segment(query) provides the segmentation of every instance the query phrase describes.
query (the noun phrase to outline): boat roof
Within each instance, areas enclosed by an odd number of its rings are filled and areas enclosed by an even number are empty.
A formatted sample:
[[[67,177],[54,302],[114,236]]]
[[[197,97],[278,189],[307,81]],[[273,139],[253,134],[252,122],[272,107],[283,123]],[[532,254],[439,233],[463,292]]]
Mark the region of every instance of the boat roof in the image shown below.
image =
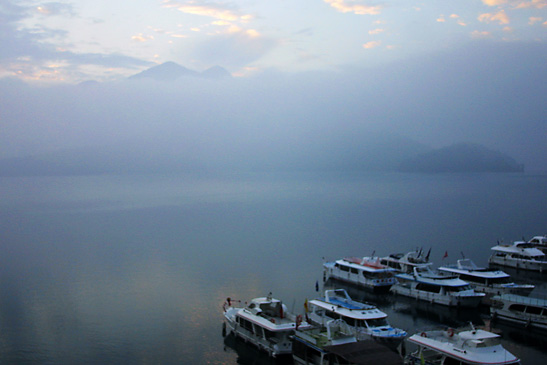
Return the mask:
[[[403,273],[396,275],[396,277],[411,281],[414,281],[433,285],[453,287],[457,287],[469,285],[469,283],[461,279],[456,276],[447,276],[440,274],[436,273],[428,267],[423,267],[421,268],[415,267],[412,274],[407,273]]]
[[[539,298],[524,296],[513,294],[503,294],[501,295],[495,296],[491,299],[497,300],[508,301],[522,304],[527,305],[531,305],[543,307],[547,307],[547,299],[543,298]]]
[[[465,281],[458,278],[450,277],[443,277],[440,275],[434,277],[424,276],[415,276],[411,274],[406,273],[402,273],[395,276],[399,278],[411,281],[415,281],[421,283],[441,286],[456,287],[469,285],[469,283]]]
[[[346,303],[333,301],[328,302],[323,299],[314,299],[308,302],[311,304],[327,310],[335,312],[341,316],[356,319],[365,319],[363,320],[386,318],[388,315],[381,311],[377,307],[367,304],[360,308],[356,306],[347,306]]]
[[[464,260],[458,260],[458,264],[446,265],[438,268],[439,270],[453,273],[470,275],[478,277],[487,278],[503,278],[510,277],[510,275],[500,270],[486,268],[476,267],[478,266],[465,265],[465,263],[459,263]],[[474,265],[472,261],[470,262]]]
[[[535,257],[543,257],[546,255],[542,251],[536,248],[530,247],[519,247],[519,242],[516,242],[512,245],[498,245],[491,248],[491,250],[496,251],[508,253],[516,253],[520,254],[524,256]],[[525,244],[523,241],[521,244]]]
[[[547,235],[543,235],[545,236],[535,236],[527,242],[530,243],[541,245],[547,245]]]
[[[336,261],[337,264],[343,265],[348,267],[352,267],[356,269],[360,269],[364,271],[371,272],[394,272],[398,271],[394,269],[381,264],[378,262],[365,260],[369,258],[365,257],[363,258],[345,258],[337,260]],[[361,260],[360,263],[356,263],[357,260]]]
[[[500,337],[499,335],[479,329],[458,332],[452,337],[446,335],[446,331],[426,331],[421,334],[415,334],[408,338],[408,341],[454,358],[473,364],[514,364],[518,362],[518,358],[503,348],[499,343],[489,343],[487,340]]]
[[[296,329],[296,323],[286,317],[284,318],[278,318],[278,317],[270,319],[253,313],[245,308],[240,308],[236,315],[244,318],[256,324],[257,325],[273,332],[288,331]],[[302,322],[299,327],[304,328],[312,327],[306,322]]]

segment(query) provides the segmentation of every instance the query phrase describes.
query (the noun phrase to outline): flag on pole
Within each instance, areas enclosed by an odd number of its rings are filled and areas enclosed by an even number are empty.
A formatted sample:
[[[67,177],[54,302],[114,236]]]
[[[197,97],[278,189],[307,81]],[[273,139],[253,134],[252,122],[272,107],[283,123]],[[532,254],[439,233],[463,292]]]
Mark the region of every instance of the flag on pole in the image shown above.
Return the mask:
[[[448,258],[448,254],[446,250],[445,253],[442,259],[444,260],[447,256]]]

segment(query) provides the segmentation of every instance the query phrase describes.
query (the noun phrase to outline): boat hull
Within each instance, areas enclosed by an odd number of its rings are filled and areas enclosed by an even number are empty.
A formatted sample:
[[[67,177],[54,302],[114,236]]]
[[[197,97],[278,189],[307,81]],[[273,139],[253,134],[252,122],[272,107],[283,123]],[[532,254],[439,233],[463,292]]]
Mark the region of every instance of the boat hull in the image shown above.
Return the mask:
[[[324,266],[324,281],[331,279],[335,279],[340,281],[357,285],[375,293],[387,293],[392,286],[396,283],[396,279],[393,276],[384,278],[373,279],[365,277],[362,273],[353,273],[337,269],[332,263],[326,263]]]
[[[244,341],[252,344],[260,350],[264,351],[272,357],[276,357],[284,355],[292,355],[292,342],[289,337],[293,330],[281,331],[276,331],[273,336],[266,338],[264,335],[264,330],[253,324],[245,326],[240,325],[237,321],[237,314],[240,308],[228,308],[224,314],[226,326],[227,334],[231,333]]]
[[[471,308],[479,306],[484,296],[466,296],[444,295],[441,294],[423,291],[401,285],[394,285],[391,289],[392,292],[396,294],[405,296],[431,303],[454,307],[471,307]]]
[[[492,304],[490,311],[493,320],[500,320],[514,323],[527,328],[535,328],[547,331],[547,300],[536,298],[532,298],[513,295],[503,295],[501,296],[496,296],[492,298]]]
[[[529,260],[523,260],[505,256],[505,257],[492,256],[489,260],[489,264],[510,267],[521,270],[525,270],[541,272],[543,273],[547,272],[547,261]]]

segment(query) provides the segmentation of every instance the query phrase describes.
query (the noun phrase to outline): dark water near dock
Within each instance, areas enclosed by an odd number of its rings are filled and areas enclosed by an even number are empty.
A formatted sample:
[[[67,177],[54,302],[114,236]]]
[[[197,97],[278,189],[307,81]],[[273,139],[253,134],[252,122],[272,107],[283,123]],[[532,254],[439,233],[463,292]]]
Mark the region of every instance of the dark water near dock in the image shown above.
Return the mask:
[[[245,300],[271,293],[299,312],[305,299],[317,296],[314,284],[322,279],[322,258],[331,259],[347,256],[384,255],[412,250],[417,247],[432,248],[431,259],[437,265],[454,261],[463,254],[484,266],[497,240],[511,241],[546,233],[547,176],[518,174],[426,175],[397,174],[345,175],[293,174],[281,175],[231,175],[220,176],[108,176],[0,178],[0,363],[66,364],[171,363],[200,363],[221,364],[270,362],[247,346],[222,337],[222,305],[226,297]],[[388,314],[390,323],[410,333],[448,321],[482,323],[503,334],[505,347],[523,360],[523,364],[547,364],[547,334],[535,334],[515,327],[489,323],[487,312],[457,311],[390,296],[374,297],[350,287],[352,296],[378,304]],[[525,278],[538,286],[532,296],[547,292],[547,279],[540,275]]]

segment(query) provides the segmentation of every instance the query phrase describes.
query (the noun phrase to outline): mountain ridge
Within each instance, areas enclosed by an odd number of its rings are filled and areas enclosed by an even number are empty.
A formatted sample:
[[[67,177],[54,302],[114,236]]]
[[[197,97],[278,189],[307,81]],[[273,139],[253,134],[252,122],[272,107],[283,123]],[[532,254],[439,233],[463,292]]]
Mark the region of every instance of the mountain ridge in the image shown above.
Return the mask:
[[[151,79],[159,81],[172,81],[184,77],[196,77],[220,79],[219,78],[231,77],[231,74],[227,70],[220,66],[214,66],[209,68],[202,72],[195,71],[171,61],[170,61],[154,66],[131,76],[127,79],[133,80],[140,79]]]

